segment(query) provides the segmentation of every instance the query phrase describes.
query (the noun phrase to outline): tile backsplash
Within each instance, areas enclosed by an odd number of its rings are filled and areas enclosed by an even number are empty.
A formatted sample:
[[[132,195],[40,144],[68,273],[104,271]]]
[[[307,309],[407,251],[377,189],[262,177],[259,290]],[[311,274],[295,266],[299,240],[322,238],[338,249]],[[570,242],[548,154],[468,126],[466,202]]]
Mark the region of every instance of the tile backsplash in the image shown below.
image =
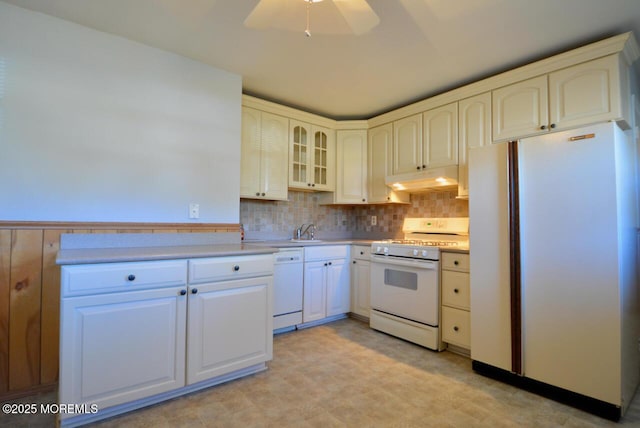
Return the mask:
[[[397,237],[402,237],[402,226],[404,217],[468,217],[468,200],[456,199],[457,190],[441,190],[412,194],[410,204],[394,205],[374,205],[358,206],[336,205],[320,205],[318,193],[289,191],[289,201],[268,201],[240,199],[240,221],[244,226],[246,239],[285,239],[293,237],[294,230],[304,223],[314,223],[317,229],[316,237],[327,239],[351,238],[374,239]],[[377,225],[371,226],[371,216],[377,216]]]

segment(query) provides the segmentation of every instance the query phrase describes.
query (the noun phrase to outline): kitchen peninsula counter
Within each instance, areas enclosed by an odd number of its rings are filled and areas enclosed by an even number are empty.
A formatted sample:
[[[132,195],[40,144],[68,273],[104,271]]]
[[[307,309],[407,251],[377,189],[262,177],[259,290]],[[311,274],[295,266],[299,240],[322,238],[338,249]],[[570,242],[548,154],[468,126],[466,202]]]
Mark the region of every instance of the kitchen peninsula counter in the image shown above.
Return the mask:
[[[277,249],[269,246],[241,243],[239,233],[199,233],[177,234],[173,233],[157,234],[62,234],[61,239],[61,248],[58,252],[56,263],[60,265],[126,262],[215,257],[256,255],[274,253]]]

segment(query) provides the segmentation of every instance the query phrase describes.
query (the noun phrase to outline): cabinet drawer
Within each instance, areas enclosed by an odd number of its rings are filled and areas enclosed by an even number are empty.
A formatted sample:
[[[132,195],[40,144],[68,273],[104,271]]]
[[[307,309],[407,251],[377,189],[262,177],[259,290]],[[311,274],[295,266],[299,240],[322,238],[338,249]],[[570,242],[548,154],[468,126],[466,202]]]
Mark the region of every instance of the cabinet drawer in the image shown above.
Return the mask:
[[[469,310],[470,306],[470,297],[469,274],[464,272],[457,272],[444,270],[442,273],[442,304],[459,308]]]
[[[442,340],[445,342],[469,349],[470,347],[470,313],[467,311],[446,307],[442,307]]]
[[[187,278],[187,260],[176,260],[174,261],[155,261],[143,262],[90,264],[62,266],[61,270],[62,292],[62,297],[120,292],[185,285]]]
[[[269,254],[263,255],[237,256],[205,258],[189,260],[189,283],[193,284],[214,281],[245,278],[268,275],[273,275],[273,255]]]
[[[371,251],[371,247],[369,246],[365,246],[355,245],[353,246],[352,247],[352,257],[353,259],[364,260],[368,260],[370,259]]]
[[[305,261],[323,260],[336,259],[347,259],[349,255],[348,248],[351,246],[345,245],[338,245],[336,246],[323,246],[305,247]]]
[[[447,269],[468,272],[469,270],[469,254],[459,253],[452,253],[442,252],[442,269]]]

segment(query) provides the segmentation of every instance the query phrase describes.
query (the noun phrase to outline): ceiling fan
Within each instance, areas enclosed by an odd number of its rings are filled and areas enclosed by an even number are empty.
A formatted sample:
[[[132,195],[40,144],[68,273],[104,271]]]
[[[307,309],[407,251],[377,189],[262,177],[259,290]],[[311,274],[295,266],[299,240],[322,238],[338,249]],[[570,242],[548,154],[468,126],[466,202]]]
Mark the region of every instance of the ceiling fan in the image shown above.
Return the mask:
[[[301,31],[305,25],[304,32],[307,37],[311,37],[311,23],[313,23],[313,31],[322,34],[351,34],[360,35],[369,31],[379,23],[379,18],[369,5],[366,0],[261,0],[244,21],[244,25],[249,28],[260,29],[274,28],[293,31]]]

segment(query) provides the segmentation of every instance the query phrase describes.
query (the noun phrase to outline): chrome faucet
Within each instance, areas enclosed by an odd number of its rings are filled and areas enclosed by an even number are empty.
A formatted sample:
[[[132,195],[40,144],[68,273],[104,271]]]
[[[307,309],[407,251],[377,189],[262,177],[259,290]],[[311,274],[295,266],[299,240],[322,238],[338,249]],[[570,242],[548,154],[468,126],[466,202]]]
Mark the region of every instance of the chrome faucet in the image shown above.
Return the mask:
[[[302,224],[299,228],[296,229],[296,239],[302,239],[302,236],[306,235],[310,236],[307,239],[313,240],[316,228],[314,224],[312,223],[307,225],[306,224]]]

